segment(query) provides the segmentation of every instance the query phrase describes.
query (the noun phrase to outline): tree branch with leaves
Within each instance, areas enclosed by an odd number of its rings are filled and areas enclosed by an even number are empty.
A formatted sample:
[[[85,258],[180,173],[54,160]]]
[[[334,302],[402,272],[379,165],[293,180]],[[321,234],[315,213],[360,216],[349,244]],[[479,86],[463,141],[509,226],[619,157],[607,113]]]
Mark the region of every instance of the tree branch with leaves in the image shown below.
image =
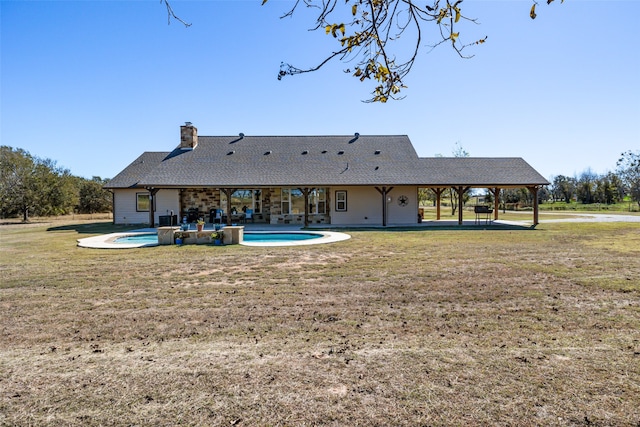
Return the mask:
[[[300,7],[318,10],[312,31],[322,30],[339,44],[338,48],[321,59],[315,66],[301,68],[282,62],[277,78],[316,71],[335,59],[347,63],[355,63],[354,67],[343,70],[362,82],[373,82],[375,86],[367,102],[384,102],[405,98],[400,92],[408,87],[403,83],[410,72],[421,50],[427,47],[431,50],[443,44],[448,44],[461,58],[472,58],[463,50],[486,43],[487,37],[464,43],[461,34],[465,23],[477,24],[476,19],[466,16],[462,11],[463,0],[428,0],[424,4],[413,0],[298,0],[281,18],[293,16]],[[422,46],[423,35],[429,25],[435,25],[437,32],[432,43]],[[166,6],[169,20],[174,19],[187,26],[191,25],[176,16],[168,0],[160,0]],[[537,1],[533,0],[529,15],[532,19],[536,18]],[[403,50],[405,38],[411,47]],[[261,0],[263,6],[269,0]],[[549,4],[555,0],[545,0]]]

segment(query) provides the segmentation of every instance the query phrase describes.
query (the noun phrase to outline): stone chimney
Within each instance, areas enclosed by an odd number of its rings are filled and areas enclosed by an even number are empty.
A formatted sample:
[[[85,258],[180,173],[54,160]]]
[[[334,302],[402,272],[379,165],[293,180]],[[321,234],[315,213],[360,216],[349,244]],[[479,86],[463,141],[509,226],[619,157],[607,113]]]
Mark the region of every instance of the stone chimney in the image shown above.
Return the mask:
[[[198,145],[197,128],[190,122],[186,122],[185,125],[180,127],[180,149],[193,150]]]

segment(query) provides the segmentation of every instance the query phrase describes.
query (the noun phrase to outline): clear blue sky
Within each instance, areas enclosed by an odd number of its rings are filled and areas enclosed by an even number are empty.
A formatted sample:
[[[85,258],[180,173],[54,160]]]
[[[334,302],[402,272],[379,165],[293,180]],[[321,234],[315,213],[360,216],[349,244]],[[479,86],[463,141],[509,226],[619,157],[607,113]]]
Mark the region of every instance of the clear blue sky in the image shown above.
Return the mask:
[[[406,81],[405,100],[383,104],[364,104],[372,87],[340,71],[354,64],[335,63],[315,72],[276,80],[281,60],[300,67],[313,66],[334,47],[332,38],[322,32],[309,32],[314,16],[304,11],[290,19],[278,19],[294,2],[271,0],[263,7],[260,0],[208,1],[173,0],[174,11],[193,26],[186,28],[177,22],[167,25],[166,11],[158,0],[118,1],[1,1],[1,144],[24,149],[37,156],[52,159],[78,176],[111,178],[144,151],[171,151],[179,142],[179,126],[189,120],[198,127],[200,135],[259,135],[408,134],[420,156],[451,155],[457,142],[472,156],[521,156],[546,177],[579,174],[588,168],[600,174],[613,169],[621,151],[640,149],[640,0],[570,0],[538,5],[538,19],[529,19],[530,0],[487,1],[466,0],[466,14],[477,17],[481,25],[464,27],[460,36],[470,40],[488,35],[487,43],[474,50],[474,59],[461,59],[446,45],[428,53],[426,48]],[[436,40],[434,31],[423,35],[425,45]]]

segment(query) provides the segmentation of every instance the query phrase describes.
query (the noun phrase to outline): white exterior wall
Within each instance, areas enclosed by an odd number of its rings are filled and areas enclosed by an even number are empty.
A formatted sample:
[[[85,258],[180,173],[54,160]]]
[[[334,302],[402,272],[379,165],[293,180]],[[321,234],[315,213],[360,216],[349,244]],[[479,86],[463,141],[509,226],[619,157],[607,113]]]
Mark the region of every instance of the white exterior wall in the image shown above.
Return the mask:
[[[331,187],[331,223],[338,225],[367,225],[378,226],[382,225],[382,195],[373,187],[345,187]],[[414,186],[395,186],[388,194],[392,201],[387,204],[387,225],[393,225],[414,224],[418,222],[418,189]],[[336,191],[347,191],[347,212],[336,212]],[[397,199],[401,195],[407,196],[407,206],[400,206]]]
[[[414,186],[394,186],[393,190],[386,195],[392,199],[387,205],[387,225],[418,224],[418,188]],[[407,205],[401,206],[398,202],[399,196],[406,196]]]
[[[118,189],[114,191],[114,224],[149,224],[149,211],[136,212],[136,193],[149,193],[143,189]],[[175,215],[180,215],[179,200],[179,194],[178,190],[160,190],[156,193],[155,200],[156,209],[155,214],[155,223],[158,224],[160,215],[165,215],[173,209]]]
[[[180,213],[180,205],[179,190],[175,189],[160,189],[155,196],[155,224],[158,225],[159,221],[159,216],[164,215],[170,215],[172,210],[178,217],[178,222],[181,222]]]
[[[114,224],[141,224],[149,222],[149,212],[136,212],[136,193],[145,193],[146,191],[142,189],[118,189],[114,191]]]

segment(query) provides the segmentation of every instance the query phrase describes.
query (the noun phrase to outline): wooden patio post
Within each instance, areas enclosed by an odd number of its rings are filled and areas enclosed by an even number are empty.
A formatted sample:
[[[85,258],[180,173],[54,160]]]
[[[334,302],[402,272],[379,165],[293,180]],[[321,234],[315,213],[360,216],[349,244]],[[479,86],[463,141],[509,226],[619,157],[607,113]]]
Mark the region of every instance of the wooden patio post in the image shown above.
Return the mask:
[[[499,214],[499,204],[500,190],[502,190],[498,187],[494,187],[496,188],[489,188],[489,190],[492,194],[494,198],[494,220],[498,220]]]
[[[436,211],[437,215],[436,219],[439,220],[441,219],[441,196],[445,188],[431,188],[431,190],[435,193],[436,197]]]
[[[232,194],[238,189],[232,188],[221,188],[221,191],[226,195],[227,201],[227,220],[226,225],[230,226],[232,225],[231,210],[231,200]]]
[[[309,194],[315,190],[315,188],[311,188],[305,187],[307,188],[297,188],[303,193],[304,201],[304,207],[305,211],[304,218],[304,227],[307,228],[309,224],[309,199],[308,201]]]
[[[376,190],[381,194],[382,198],[382,226],[386,228],[387,222],[387,194],[394,188],[392,187],[384,187],[378,188],[380,187],[375,187]]]
[[[154,201],[155,195],[158,191],[159,190],[152,187],[151,187],[146,189],[149,191],[149,204],[150,202],[149,211],[149,219],[150,227],[153,228],[155,227],[155,218]]]
[[[463,194],[471,187],[465,187],[459,186],[455,188],[455,190],[458,194],[458,224],[461,225],[463,224],[463,205],[464,207],[463,198]]]
[[[535,186],[531,187],[527,187],[530,192],[532,193],[533,199],[533,225],[535,226],[539,224],[539,210],[538,195],[538,191],[539,187]]]

